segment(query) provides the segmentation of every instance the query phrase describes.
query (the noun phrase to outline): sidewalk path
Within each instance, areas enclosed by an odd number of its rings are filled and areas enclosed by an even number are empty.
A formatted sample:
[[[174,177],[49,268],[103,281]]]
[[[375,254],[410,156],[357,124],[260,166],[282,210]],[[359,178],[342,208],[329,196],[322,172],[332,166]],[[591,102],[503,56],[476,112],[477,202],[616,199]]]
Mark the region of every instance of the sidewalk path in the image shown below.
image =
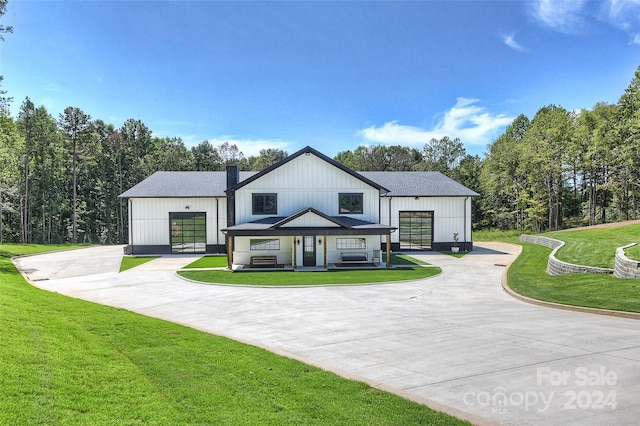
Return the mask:
[[[117,273],[121,247],[103,247],[21,258],[16,262],[38,287],[79,298],[126,309],[246,342],[352,377],[420,401],[452,407],[450,412],[478,421],[515,425],[637,425],[640,410],[640,321],[561,310],[525,304],[503,293],[499,277],[516,255],[516,246],[498,243],[478,243],[476,251],[460,259],[434,252],[415,256],[443,268],[444,274],[422,281],[361,286],[333,286],[309,288],[255,288],[196,284],[178,278],[173,271],[191,262],[189,257],[163,257],[123,273]],[[74,273],[72,265],[94,262],[91,275]]]

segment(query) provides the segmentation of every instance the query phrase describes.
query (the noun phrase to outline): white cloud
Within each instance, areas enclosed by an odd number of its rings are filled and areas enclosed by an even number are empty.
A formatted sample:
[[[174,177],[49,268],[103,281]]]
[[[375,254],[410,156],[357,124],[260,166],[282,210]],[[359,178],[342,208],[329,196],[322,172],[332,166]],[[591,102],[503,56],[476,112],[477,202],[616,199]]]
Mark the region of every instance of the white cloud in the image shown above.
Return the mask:
[[[610,0],[608,3],[608,18],[610,24],[628,33],[631,39],[630,44],[640,44],[640,0]]]
[[[515,40],[515,35],[511,34],[509,35],[503,35],[503,42],[509,47],[514,50],[523,52],[527,50]]]
[[[601,2],[589,2],[585,0],[535,0],[530,10],[533,17],[541,24],[557,31],[569,34],[578,34],[583,33],[591,21],[600,21],[627,33],[630,39],[630,44],[640,44],[640,0],[608,0]]]
[[[532,15],[538,22],[555,30],[566,33],[578,33],[582,31],[585,24],[584,11],[585,0],[538,0],[532,3]]]
[[[459,138],[464,144],[477,145],[486,145],[505,127],[510,124],[516,118],[500,114],[495,115],[487,112],[485,108],[477,105],[479,100],[460,97],[452,108],[445,112],[442,119],[438,121],[432,129],[427,129],[419,127],[399,124],[398,121],[390,121],[380,127],[372,126],[357,132],[367,141],[391,145],[397,144],[421,147],[433,138],[439,139],[445,136],[452,138]]]

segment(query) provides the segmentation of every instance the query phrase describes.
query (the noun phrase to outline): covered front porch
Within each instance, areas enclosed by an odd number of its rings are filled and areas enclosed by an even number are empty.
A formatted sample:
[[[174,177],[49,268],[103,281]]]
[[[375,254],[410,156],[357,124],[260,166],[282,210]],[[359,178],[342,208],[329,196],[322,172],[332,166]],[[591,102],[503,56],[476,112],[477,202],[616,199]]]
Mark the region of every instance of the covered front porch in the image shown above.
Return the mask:
[[[328,216],[312,208],[308,208],[288,217],[272,217],[229,227],[223,230],[227,236],[228,269],[238,270],[281,269],[287,267],[297,270],[311,270],[306,268],[320,268],[325,271],[331,268],[377,268],[390,266],[390,234],[396,229],[386,225],[373,223],[345,216]],[[381,235],[386,235],[386,253],[381,252]]]
[[[347,265],[330,263],[326,266],[303,266],[299,265],[295,267],[292,265],[278,265],[278,267],[251,267],[250,265],[238,264],[234,264],[232,270],[235,272],[270,272],[277,271],[308,272],[325,272],[351,270],[382,270],[387,269],[388,262],[387,261],[376,264]]]

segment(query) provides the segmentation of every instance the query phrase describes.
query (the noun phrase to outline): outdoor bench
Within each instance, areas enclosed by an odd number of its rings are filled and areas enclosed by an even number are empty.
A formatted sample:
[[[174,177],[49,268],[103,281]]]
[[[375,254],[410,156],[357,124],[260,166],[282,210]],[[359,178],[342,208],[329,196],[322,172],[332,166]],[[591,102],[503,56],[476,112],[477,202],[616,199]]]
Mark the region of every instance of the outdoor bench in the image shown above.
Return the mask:
[[[367,253],[362,252],[364,253],[341,253],[341,261],[344,263],[357,263],[366,262],[368,261],[368,257]]]
[[[255,266],[260,266],[273,267],[277,266],[277,256],[273,255],[264,255],[262,256],[251,256],[250,261],[250,266],[254,267]]]

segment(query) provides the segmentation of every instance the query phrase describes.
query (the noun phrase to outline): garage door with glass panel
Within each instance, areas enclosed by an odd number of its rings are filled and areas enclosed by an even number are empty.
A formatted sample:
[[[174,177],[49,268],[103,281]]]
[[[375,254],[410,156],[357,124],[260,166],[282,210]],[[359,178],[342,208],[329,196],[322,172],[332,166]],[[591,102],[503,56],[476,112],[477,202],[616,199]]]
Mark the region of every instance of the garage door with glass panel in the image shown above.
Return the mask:
[[[180,212],[178,213],[170,213],[170,241],[172,253],[206,253],[206,213],[202,212],[188,213]]]
[[[399,230],[400,250],[431,250],[433,241],[433,211],[401,211],[399,214]]]

